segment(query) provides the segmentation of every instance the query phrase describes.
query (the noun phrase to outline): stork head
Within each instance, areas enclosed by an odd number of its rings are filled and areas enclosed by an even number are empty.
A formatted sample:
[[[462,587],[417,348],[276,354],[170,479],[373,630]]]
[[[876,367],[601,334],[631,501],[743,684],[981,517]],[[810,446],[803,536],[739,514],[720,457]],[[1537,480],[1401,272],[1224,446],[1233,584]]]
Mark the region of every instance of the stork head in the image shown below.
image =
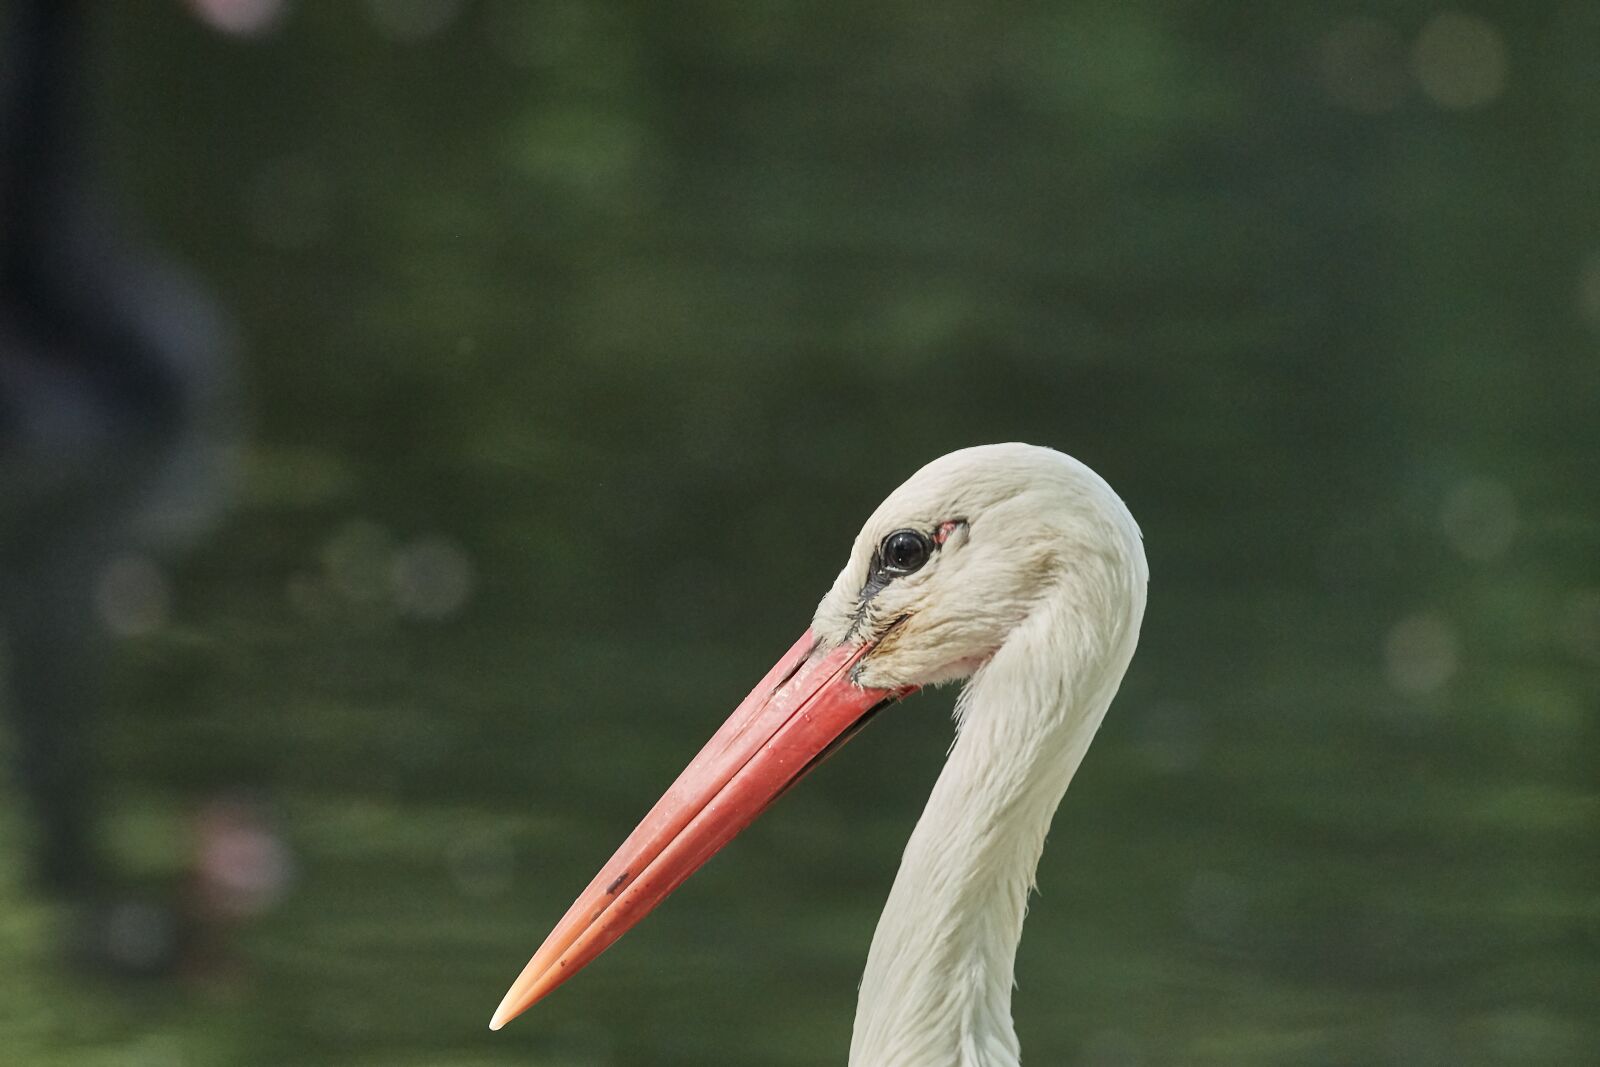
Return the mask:
[[[856,539],[849,560],[816,612],[811,626],[726,721],[574,903],[512,985],[490,1023],[496,1029],[546,995],[603,951],[761,813],[772,801],[857,730],[875,710],[917,688],[965,677],[985,663],[1073,571],[1113,554],[1138,531],[1114,492],[1087,467],[1051,449],[1006,443],[955,451],[920,470],[882,502]]]
[[[852,674],[861,686],[889,689],[935,685],[967,677],[1003,645],[1013,629],[1045,602],[1077,561],[1115,546],[1117,527],[1132,520],[1108,486],[1084,464],[1053,450],[1019,443],[961,449],[927,464],[885,499],[857,536],[849,560],[816,610],[811,631],[827,646],[859,644],[865,649]]]

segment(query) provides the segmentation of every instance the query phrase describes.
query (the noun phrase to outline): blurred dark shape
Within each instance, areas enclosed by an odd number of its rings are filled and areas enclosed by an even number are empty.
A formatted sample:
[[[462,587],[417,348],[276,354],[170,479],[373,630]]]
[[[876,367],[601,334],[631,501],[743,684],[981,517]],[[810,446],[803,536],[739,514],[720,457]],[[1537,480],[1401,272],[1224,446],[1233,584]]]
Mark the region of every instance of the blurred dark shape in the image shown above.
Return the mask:
[[[41,826],[35,868],[42,889],[67,900],[91,900],[107,879],[92,838],[99,774],[92,757],[110,635],[146,632],[165,618],[167,591],[159,561],[192,540],[215,516],[223,494],[223,387],[232,348],[222,315],[209,297],[175,265],[124,239],[91,190],[91,146],[78,99],[84,87],[88,4],[58,0],[13,3],[0,71],[0,626],[6,657],[4,699],[20,781]]]

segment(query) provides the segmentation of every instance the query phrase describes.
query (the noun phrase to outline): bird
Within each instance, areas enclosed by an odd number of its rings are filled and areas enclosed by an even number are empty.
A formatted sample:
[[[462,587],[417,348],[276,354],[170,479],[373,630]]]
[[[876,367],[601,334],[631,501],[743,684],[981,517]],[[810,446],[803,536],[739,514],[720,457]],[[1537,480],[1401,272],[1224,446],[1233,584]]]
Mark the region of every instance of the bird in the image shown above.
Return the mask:
[[[1015,954],[1049,825],[1132,660],[1145,608],[1149,572],[1139,528],[1120,496],[1086,464],[1048,447],[1009,443],[962,448],[928,463],[890,494],[868,519],[807,629],[724,723],[572,905],[508,990],[489,1024],[497,1031],[592,961],[878,711],[922,688],[967,680],[955,706],[955,739],[906,850],[869,948],[847,1062],[853,1067],[1017,1067],[1021,1055],[1011,1012]]]

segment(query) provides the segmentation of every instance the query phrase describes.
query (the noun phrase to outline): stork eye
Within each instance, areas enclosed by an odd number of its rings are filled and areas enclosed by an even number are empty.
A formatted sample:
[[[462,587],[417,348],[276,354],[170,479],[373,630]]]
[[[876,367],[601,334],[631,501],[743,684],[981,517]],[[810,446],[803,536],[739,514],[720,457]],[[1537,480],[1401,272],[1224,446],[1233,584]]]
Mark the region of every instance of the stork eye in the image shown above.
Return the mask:
[[[920,532],[904,529],[892,533],[886,537],[880,548],[883,569],[894,575],[909,574],[919,569],[927,562],[933,548],[928,538]]]

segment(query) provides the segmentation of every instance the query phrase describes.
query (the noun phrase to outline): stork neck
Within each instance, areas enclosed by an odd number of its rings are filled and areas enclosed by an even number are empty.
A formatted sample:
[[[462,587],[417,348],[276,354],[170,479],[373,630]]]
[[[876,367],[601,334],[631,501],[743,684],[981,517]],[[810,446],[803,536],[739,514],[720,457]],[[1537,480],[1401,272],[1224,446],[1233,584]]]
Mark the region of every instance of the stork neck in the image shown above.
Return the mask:
[[[1020,1053],[1010,1009],[1015,958],[1028,898],[1051,819],[1109,704],[1131,655],[1143,606],[1142,572],[1135,583],[1118,581],[1114,603],[1127,605],[1127,614],[1106,620],[1101,596],[1099,613],[1083,611],[1071,589],[1018,628],[1000,651],[974,675],[958,705],[958,737],[910,841],[875,935],[860,990],[850,1058],[851,1067],[1016,1067]]]

